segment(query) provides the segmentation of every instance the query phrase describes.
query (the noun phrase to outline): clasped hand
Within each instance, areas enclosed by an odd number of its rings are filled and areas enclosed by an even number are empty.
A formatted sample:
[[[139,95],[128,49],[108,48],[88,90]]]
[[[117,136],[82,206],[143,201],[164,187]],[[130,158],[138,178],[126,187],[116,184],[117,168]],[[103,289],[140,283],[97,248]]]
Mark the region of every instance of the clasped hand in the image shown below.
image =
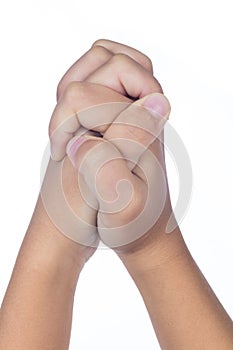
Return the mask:
[[[130,251],[136,245],[141,246],[141,240],[149,235],[153,237],[166,230],[166,224],[172,212],[168,188],[164,157],[163,128],[170,112],[170,105],[163,93],[160,85],[153,75],[152,64],[148,57],[136,50],[120,44],[105,40],[99,40],[93,44],[92,48],[71,67],[59,83],[57,93],[57,103],[50,122],[49,131],[51,143],[51,158],[42,188],[41,193],[45,209],[56,227],[64,234],[79,244],[89,247],[97,247],[100,239],[108,246],[118,251]]]

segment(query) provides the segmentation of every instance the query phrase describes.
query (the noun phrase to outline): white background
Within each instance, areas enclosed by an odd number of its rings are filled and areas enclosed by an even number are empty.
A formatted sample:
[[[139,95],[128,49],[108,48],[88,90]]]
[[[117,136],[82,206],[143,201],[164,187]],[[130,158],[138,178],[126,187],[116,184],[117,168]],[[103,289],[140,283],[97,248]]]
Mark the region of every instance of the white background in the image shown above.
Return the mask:
[[[193,255],[211,285],[227,310],[233,317],[232,248],[233,171],[232,165],[233,133],[233,93],[232,89],[233,73],[232,33],[233,29],[231,1],[197,1],[173,0],[132,2],[119,0],[114,2],[102,0],[92,2],[88,0],[46,1],[14,0],[0,3],[0,94],[1,128],[0,136],[1,168],[0,197],[1,219],[0,254],[0,300],[3,297],[19,247],[30,219],[39,189],[41,156],[48,140],[47,127],[55,102],[56,85],[68,67],[99,38],[107,38],[133,46],[149,55],[153,61],[155,74],[160,81],[172,105],[171,122],[183,140],[191,158],[194,178],[193,195],[189,210],[181,226],[184,236]],[[132,281],[114,254],[108,250],[99,250],[88,263],[81,276],[76,295],[72,336],[70,349],[146,349],[159,349],[143,303]],[[170,180],[173,197],[177,191],[177,180],[171,164]]]

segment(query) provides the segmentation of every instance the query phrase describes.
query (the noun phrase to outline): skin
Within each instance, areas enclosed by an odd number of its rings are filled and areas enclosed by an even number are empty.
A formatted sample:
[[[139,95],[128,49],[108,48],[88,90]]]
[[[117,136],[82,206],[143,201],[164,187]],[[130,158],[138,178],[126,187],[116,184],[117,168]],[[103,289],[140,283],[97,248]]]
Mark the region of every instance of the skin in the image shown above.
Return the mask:
[[[65,237],[49,218],[40,195],[27,232],[19,253],[16,263],[0,312],[0,349],[31,349],[68,349],[72,315],[73,299],[79,275],[85,263],[94,253],[100,238],[115,251],[131,275],[143,298],[162,349],[178,349],[231,350],[233,345],[233,332],[232,321],[214,294],[189,252],[178,227],[170,234],[166,234],[166,225],[172,211],[167,183],[162,139],[163,133],[151,141],[149,133],[135,126],[121,125],[117,122],[125,112],[119,109],[118,116],[110,115],[110,123],[101,130],[103,138],[87,134],[83,143],[78,145],[76,133],[82,121],[77,120],[77,113],[93,105],[109,102],[119,102],[129,104],[127,111],[129,117],[133,117],[132,108],[145,106],[141,115],[144,123],[150,122],[152,113],[159,105],[160,117],[167,118],[170,108],[168,101],[160,95],[162,91],[160,85],[153,76],[151,61],[139,51],[114,42],[99,40],[93,44],[92,48],[71,67],[59,83],[57,93],[58,102],[53,114],[49,127],[52,155],[46,176],[59,164],[63,163],[63,189],[70,207],[84,219],[87,224],[101,223],[95,233],[91,233],[92,247],[78,244],[78,234],[81,228],[77,227],[77,242]],[[125,244],[124,239],[116,245],[114,239],[114,228],[133,222],[142,208],[148,188],[148,182],[137,164],[132,167],[126,159],[128,149],[124,142],[117,145],[116,140],[120,135],[123,139],[129,137],[129,129],[132,140],[146,146],[146,151],[140,157],[142,164],[147,164],[147,156],[154,154],[165,174],[165,203],[159,218],[149,230],[138,239]],[[105,210],[112,207],[106,201],[115,196],[116,183],[122,179],[126,179],[132,184],[133,196],[128,206],[112,215]],[[91,186],[94,169],[91,167],[94,153],[100,162],[110,155],[111,162],[102,167],[96,179],[102,195],[95,192]],[[80,191],[82,181],[86,182],[85,195],[98,206],[91,209],[83,199]],[[155,199],[159,192],[160,184],[155,183],[153,188]],[[148,96],[153,96],[149,112],[145,104]],[[89,172],[82,171],[82,159],[86,162]],[[104,151],[101,156],[94,149],[103,145]],[[112,159],[114,152],[118,152],[119,159]],[[77,187],[77,172],[81,177]],[[67,129],[61,128],[65,120]],[[87,229],[87,242],[91,238]],[[44,181],[44,191],[49,190]],[[69,118],[76,113],[76,118]],[[116,171],[109,174],[116,167]]]

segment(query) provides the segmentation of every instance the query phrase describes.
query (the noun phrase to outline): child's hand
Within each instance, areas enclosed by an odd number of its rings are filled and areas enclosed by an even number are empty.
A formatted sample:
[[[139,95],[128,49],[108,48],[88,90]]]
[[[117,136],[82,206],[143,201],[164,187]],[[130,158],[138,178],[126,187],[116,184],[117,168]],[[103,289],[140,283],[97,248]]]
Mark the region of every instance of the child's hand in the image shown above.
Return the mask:
[[[45,208],[54,225],[66,236],[79,243],[87,247],[97,247],[99,240],[97,229],[97,202],[95,196],[86,185],[84,179],[81,175],[77,179],[77,171],[66,155],[60,162],[50,159],[41,191],[41,196]],[[78,114],[85,117],[83,110],[87,110],[94,105],[100,105],[115,101],[119,103],[115,105],[115,110],[108,110],[108,117],[114,119],[114,116],[120,113],[129,103],[129,99],[106,87],[100,85],[80,82],[81,83],[72,83],[66,88],[57,105],[54,112],[52,121],[60,117],[64,118],[69,117],[71,107]],[[82,128],[77,131],[93,134],[86,129]],[[70,119],[68,118],[68,123],[64,122],[63,127],[69,126]],[[62,134],[59,142],[62,141]],[[92,254],[94,249],[91,249]]]
[[[91,49],[85,54],[69,69],[60,82],[57,89],[57,96],[58,102],[51,120],[49,129],[51,144],[52,159],[60,161],[66,154],[66,146],[69,141],[77,131],[83,121],[78,120],[77,112],[90,108],[92,103],[93,106],[109,102],[130,102],[154,92],[162,93],[162,89],[159,83],[153,76],[153,71],[151,62],[149,58],[140,52],[132,48],[113,42],[105,40],[98,40],[93,45]],[[91,84],[104,86],[110,89],[102,90],[97,94],[96,90],[87,90]],[[89,130],[91,125],[86,125]],[[117,115],[115,110],[114,115]]]
[[[173,216],[167,182],[163,142],[163,128],[170,111],[170,106],[153,74],[150,60],[138,51],[113,42],[102,40],[95,43],[91,50],[72,66],[58,85],[58,101],[50,125],[52,156],[45,177],[38,202],[20,250],[12,276],[0,311],[0,349],[67,349],[69,344],[74,296],[79,275],[87,259],[93,254],[100,238],[118,254],[137,286],[147,308],[162,349],[232,349],[232,322],[201,273],[187,248],[175,220],[172,235],[165,234],[167,224]]]
[[[67,144],[70,140],[67,150],[74,165],[79,171],[79,184],[76,196],[72,195],[72,208],[76,207],[78,216],[85,214],[82,218],[84,222],[91,225],[88,229],[77,230],[78,225],[73,227],[76,231],[70,234],[65,233],[78,242],[83,241],[80,233],[85,232],[84,243],[88,245],[96,237],[92,227],[98,213],[98,231],[103,241],[111,247],[118,247],[134,241],[145,234],[155,225],[163,230],[170,216],[171,212],[164,162],[163,146],[157,138],[161,132],[170,110],[169,102],[160,94],[155,94],[147,103],[147,108],[141,107],[146,99],[145,95],[155,92],[162,92],[161,87],[153,76],[151,62],[147,57],[135,50],[122,45],[106,41],[99,41],[67,72],[58,87],[58,103],[55,109],[50,125],[50,131],[52,147],[52,155],[55,160],[60,160],[65,156]],[[71,140],[75,133],[80,134],[80,125],[85,128],[94,130],[105,134],[103,138],[87,135],[83,137],[77,136]],[[103,113],[93,116],[95,108]],[[119,200],[115,201],[118,189],[121,194]],[[143,98],[137,101],[129,107],[129,103],[138,98]],[[69,187],[74,195],[73,184],[69,182]],[[106,108],[106,103],[112,102],[111,108]],[[74,80],[86,80],[83,82],[74,82]],[[160,213],[166,213],[161,220]],[[55,167],[59,167],[58,163],[54,162]],[[90,113],[84,112],[88,107]],[[92,214],[87,218],[86,213]],[[117,189],[118,182],[121,187]],[[117,104],[113,102],[122,102]]]
[[[80,177],[84,179],[86,185],[97,201],[96,206],[98,210],[98,232],[103,242],[111,247],[118,248],[132,242],[145,235],[150,229],[166,231],[166,226],[171,214],[171,210],[166,175],[162,137],[162,130],[170,111],[170,106],[166,98],[161,94],[156,93],[136,101],[118,115],[113,122],[104,129],[99,117],[100,123],[98,128],[102,127],[103,138],[87,135],[76,137],[69,142],[67,149],[68,154]],[[84,199],[86,194],[81,187]],[[86,203],[90,202],[87,194]]]

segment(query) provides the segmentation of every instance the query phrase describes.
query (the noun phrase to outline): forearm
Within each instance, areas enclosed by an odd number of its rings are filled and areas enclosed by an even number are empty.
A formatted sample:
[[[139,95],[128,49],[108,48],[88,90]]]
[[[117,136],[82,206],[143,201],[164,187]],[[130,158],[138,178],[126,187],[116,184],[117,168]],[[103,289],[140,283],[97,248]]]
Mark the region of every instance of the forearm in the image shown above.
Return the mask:
[[[40,200],[39,200],[31,223],[29,227],[18,256],[15,266],[0,312],[0,349],[34,350],[59,349],[63,350],[68,349],[71,325],[73,298],[78,277],[82,267],[83,261],[79,260],[76,244],[63,236],[55,229],[46,215]]]
[[[121,258],[135,282],[143,298],[149,313],[156,333],[162,349],[215,350],[230,350],[233,346],[233,326],[231,320],[213,292],[191,256],[181,236],[179,229],[177,232],[163,237],[160,241],[155,249],[147,252],[146,256],[142,258],[142,254],[136,253],[133,256],[121,255]]]

